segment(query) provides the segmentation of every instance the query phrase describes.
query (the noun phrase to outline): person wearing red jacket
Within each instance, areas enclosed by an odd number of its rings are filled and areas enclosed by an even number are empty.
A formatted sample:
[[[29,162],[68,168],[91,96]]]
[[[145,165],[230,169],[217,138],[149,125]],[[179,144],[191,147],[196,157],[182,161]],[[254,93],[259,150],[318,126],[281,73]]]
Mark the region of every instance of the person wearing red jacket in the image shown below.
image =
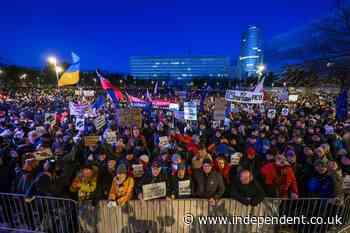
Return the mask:
[[[290,198],[294,199],[298,198],[298,190],[296,178],[294,172],[292,168],[289,164],[287,160],[282,154],[277,155],[274,163],[270,162],[266,164],[262,167],[260,171],[263,178],[265,187],[269,187],[269,190],[265,190],[270,197],[275,195],[280,198]],[[275,188],[276,194],[273,193],[273,188]]]
[[[230,175],[229,177],[230,171],[230,166],[227,161],[225,157],[221,156],[217,157],[214,163],[214,170],[215,170],[220,173],[223,177],[226,185],[230,183]]]

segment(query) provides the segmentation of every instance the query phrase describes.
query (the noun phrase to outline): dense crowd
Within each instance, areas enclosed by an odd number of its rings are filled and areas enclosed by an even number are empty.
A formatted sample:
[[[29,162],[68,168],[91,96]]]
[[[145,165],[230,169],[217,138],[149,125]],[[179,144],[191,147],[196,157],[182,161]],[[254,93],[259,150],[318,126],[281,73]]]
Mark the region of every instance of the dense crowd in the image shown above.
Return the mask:
[[[350,123],[335,121],[334,98],[321,99],[316,96],[308,97],[300,96],[298,101],[294,103],[282,102],[271,98],[265,107],[236,105],[227,112],[225,122],[213,124],[214,103],[216,96],[208,95],[204,110],[199,112],[197,121],[191,122],[175,119],[173,111],[154,109],[142,112],[142,126],[120,127],[115,123],[116,114],[112,106],[108,104],[98,110],[97,115],[105,115],[106,125],[97,131],[92,118],[86,117],[84,130],[78,130],[75,125],[75,117],[69,114],[68,102],[72,100],[79,101],[76,97],[59,90],[41,91],[10,92],[7,99],[0,102],[0,192],[24,194],[29,201],[37,196],[49,196],[71,198],[84,202],[89,201],[96,204],[99,200],[110,200],[121,206],[133,199],[143,200],[143,185],[166,182],[166,199],[191,198],[206,198],[212,206],[221,198],[233,198],[246,205],[258,205],[265,197],[288,198],[294,199],[307,197],[326,198],[336,201],[344,198],[343,178],[350,174]],[[85,145],[83,138],[87,135],[101,135],[100,141],[95,145]],[[55,124],[45,124],[45,112],[56,112]],[[117,139],[115,143],[109,143],[104,136],[109,131],[115,132]],[[276,117],[267,117],[266,111],[273,107],[276,111]],[[160,143],[160,137],[169,139],[165,145]],[[281,113],[281,109],[287,107],[289,111],[288,115]]]

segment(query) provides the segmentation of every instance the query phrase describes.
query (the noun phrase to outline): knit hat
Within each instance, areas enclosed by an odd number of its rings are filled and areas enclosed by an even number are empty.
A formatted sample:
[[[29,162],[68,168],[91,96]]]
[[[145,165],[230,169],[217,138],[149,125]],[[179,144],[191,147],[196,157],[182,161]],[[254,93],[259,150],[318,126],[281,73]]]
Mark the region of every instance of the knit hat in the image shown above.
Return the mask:
[[[141,155],[139,158],[139,160],[145,162],[143,163],[148,163],[149,161],[149,157],[148,156],[144,154],[145,155]]]
[[[116,173],[119,174],[127,174],[127,169],[125,164],[120,164],[117,168]]]
[[[208,164],[212,165],[212,160],[208,159],[204,159],[202,164],[205,165],[203,164]]]

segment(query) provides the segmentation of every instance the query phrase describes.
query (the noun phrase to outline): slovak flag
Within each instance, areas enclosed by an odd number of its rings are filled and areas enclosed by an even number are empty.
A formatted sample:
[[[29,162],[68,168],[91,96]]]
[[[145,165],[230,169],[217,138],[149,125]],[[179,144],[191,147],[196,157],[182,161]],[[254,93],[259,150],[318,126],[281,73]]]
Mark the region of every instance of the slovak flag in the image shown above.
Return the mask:
[[[125,98],[123,94],[120,89],[112,84],[100,74],[98,73],[100,72],[96,71],[97,76],[100,78],[100,82],[103,89],[106,91],[114,105],[117,107],[119,102],[121,101],[125,101]]]

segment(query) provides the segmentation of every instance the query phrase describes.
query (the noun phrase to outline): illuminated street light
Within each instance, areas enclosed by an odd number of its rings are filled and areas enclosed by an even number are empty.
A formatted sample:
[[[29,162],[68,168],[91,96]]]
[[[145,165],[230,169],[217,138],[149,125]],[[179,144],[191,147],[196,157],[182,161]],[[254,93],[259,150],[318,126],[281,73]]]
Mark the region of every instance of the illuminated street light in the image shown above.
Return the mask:
[[[55,69],[57,73],[59,73],[63,72],[63,68],[59,66],[56,66]]]
[[[261,73],[265,71],[266,68],[265,65],[262,64],[258,66],[257,69],[257,73]]]
[[[56,65],[57,63],[57,59],[54,57],[52,56],[48,58],[48,62],[51,64]]]
[[[3,70],[0,70],[0,76],[3,72]]]

